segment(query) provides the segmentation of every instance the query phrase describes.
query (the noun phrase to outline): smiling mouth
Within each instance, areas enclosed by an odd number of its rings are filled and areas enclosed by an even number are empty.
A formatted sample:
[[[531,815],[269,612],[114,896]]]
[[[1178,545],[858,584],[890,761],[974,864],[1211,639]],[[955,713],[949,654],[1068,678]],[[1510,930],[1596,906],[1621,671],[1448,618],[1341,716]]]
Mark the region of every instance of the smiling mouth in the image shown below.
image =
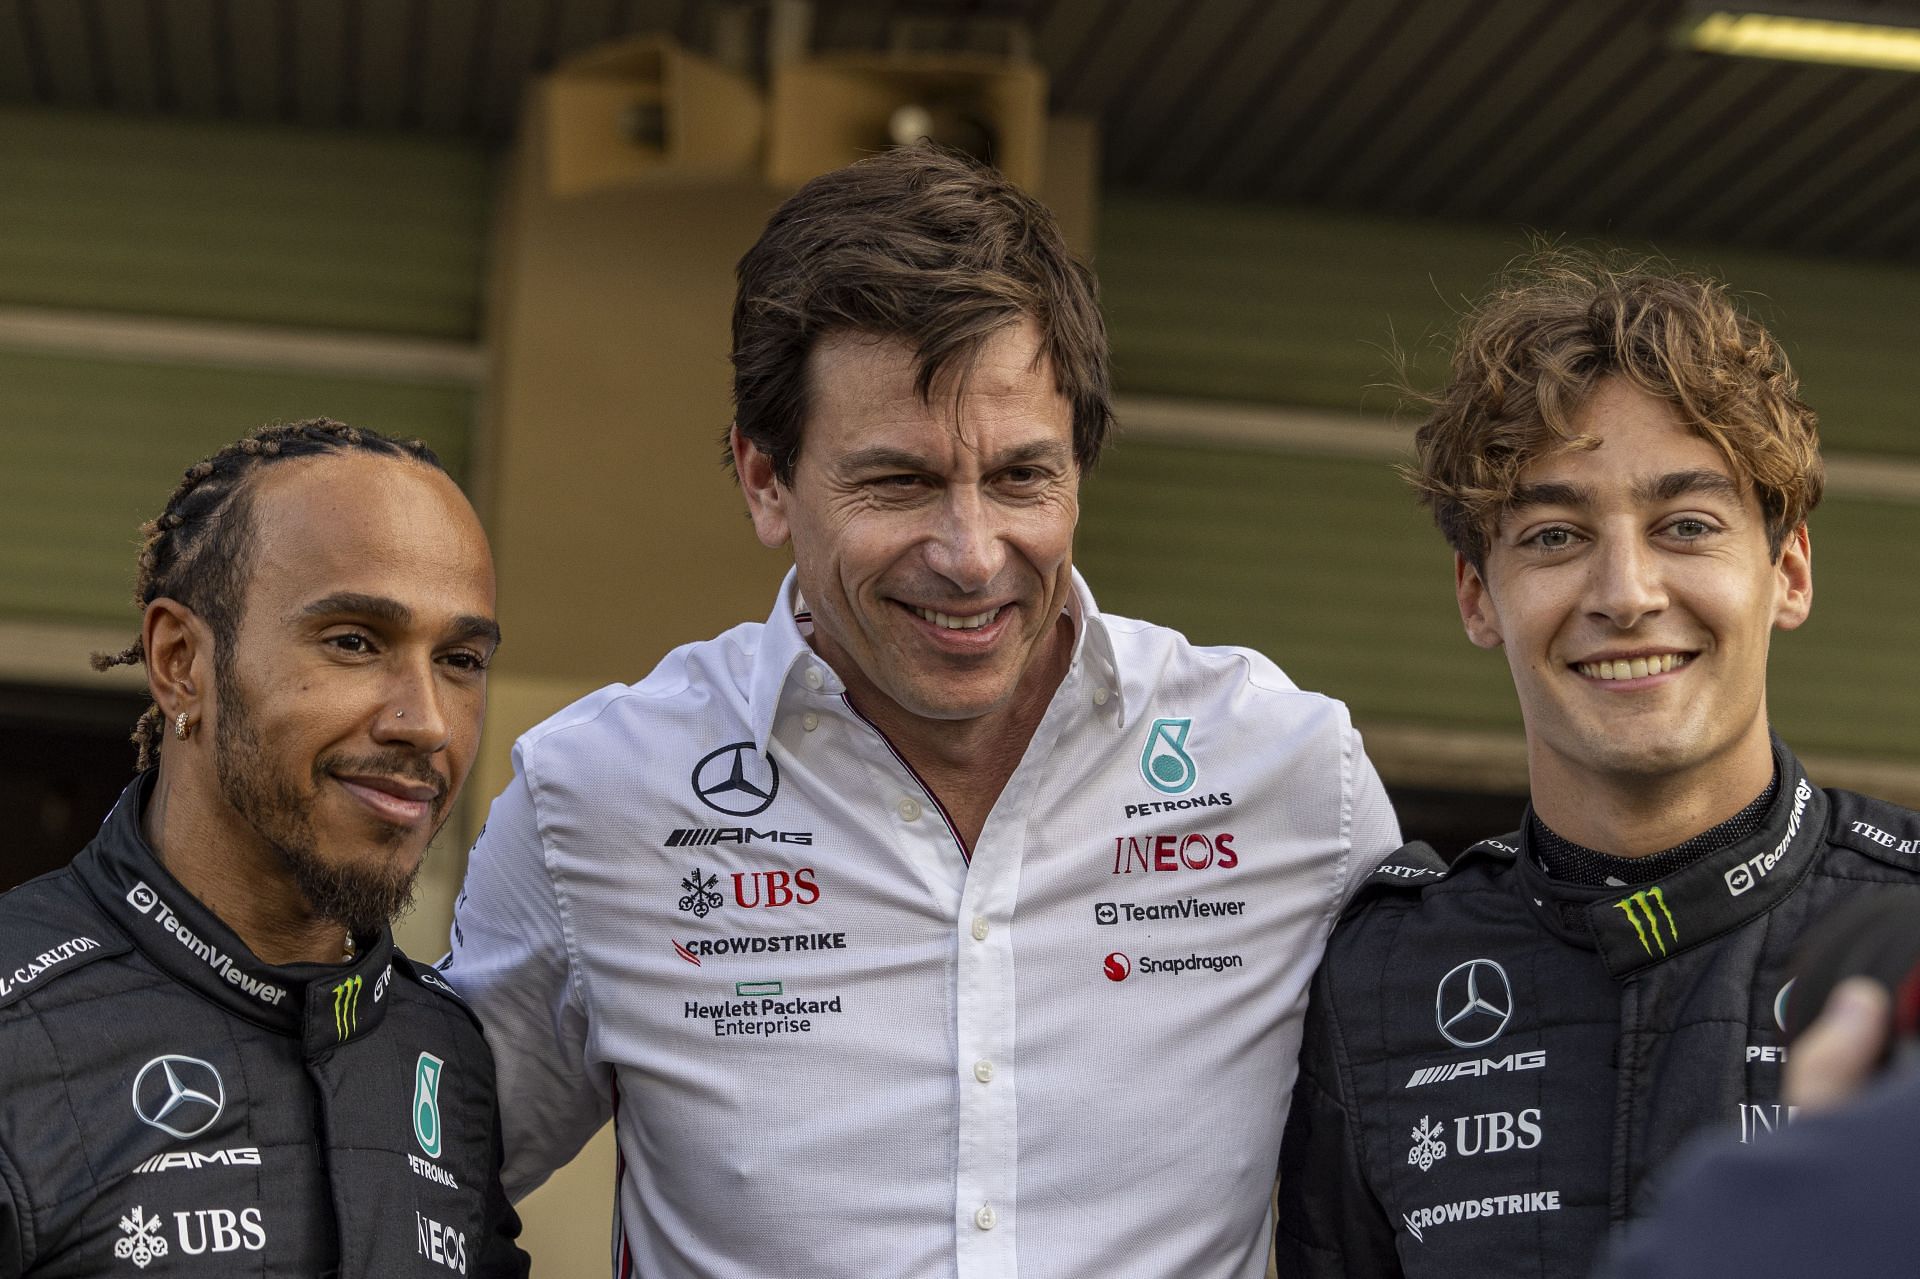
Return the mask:
[[[1585,678],[1606,681],[1634,679],[1670,672],[1692,661],[1693,654],[1685,653],[1666,653],[1652,656],[1574,663],[1574,669]]]
[[[988,611],[972,615],[958,616],[910,605],[911,610],[922,619],[942,628],[952,630],[975,630],[985,627],[995,620],[1004,606],[998,606]]]

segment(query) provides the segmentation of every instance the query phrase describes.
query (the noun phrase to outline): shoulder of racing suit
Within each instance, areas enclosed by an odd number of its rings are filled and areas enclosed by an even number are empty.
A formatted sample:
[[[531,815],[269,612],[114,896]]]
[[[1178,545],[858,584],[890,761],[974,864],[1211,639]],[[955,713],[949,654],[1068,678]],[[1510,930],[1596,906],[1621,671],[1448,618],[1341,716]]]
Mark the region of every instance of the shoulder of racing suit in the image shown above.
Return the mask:
[[[1829,819],[1827,838],[1829,845],[1844,847],[1913,875],[1920,875],[1920,812],[1884,800],[1850,791],[1828,789]]]
[[[1477,873],[1496,874],[1510,865],[1517,854],[1519,835],[1515,833],[1477,842],[1449,861],[1426,842],[1409,842],[1380,863],[1361,884],[1345,912],[1351,916],[1371,902],[1395,898],[1414,900],[1436,885],[1453,879],[1473,877]]]
[[[132,944],[98,907],[68,869],[42,876],[0,896],[0,1010],[51,987],[55,982],[93,962],[131,952]]]

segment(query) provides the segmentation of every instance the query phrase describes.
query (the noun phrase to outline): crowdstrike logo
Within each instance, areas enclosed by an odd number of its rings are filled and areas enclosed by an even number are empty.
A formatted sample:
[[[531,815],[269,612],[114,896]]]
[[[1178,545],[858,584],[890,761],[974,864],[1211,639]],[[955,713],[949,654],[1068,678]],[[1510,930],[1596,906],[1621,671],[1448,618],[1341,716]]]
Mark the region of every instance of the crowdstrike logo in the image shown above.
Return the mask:
[[[1424,1242],[1424,1229],[1482,1218],[1560,1210],[1560,1194],[1557,1189],[1508,1195],[1499,1195],[1442,1204],[1401,1214],[1409,1232],[1417,1241]]]
[[[216,1068],[204,1060],[180,1055],[166,1055],[149,1060],[136,1075],[131,1096],[136,1115],[147,1124],[182,1139],[190,1139],[208,1130],[219,1117],[224,1107],[224,1092],[221,1078]]]
[[[1512,1015],[1513,1001],[1509,980],[1502,966],[1494,960],[1479,958],[1457,965],[1441,979],[1436,992],[1436,1021],[1439,1031],[1447,1041],[1460,1048],[1476,1048],[1491,1043],[1503,1032]]]
[[[759,754],[750,740],[725,745],[703,757],[693,769],[691,783],[694,794],[709,808],[731,816],[748,817],[766,810],[773,802],[779,788],[779,770],[770,755]]]
[[[231,985],[271,1006],[277,1006],[287,997],[288,991],[275,983],[253,976],[234,963],[232,957],[191,931],[145,882],[137,882],[128,892],[125,899],[139,915],[150,918]]]
[[[686,942],[673,940],[674,951],[685,961],[695,966],[702,966],[702,958],[735,955],[758,955],[847,949],[846,934],[842,932],[816,932],[793,934],[732,936],[696,939]]]

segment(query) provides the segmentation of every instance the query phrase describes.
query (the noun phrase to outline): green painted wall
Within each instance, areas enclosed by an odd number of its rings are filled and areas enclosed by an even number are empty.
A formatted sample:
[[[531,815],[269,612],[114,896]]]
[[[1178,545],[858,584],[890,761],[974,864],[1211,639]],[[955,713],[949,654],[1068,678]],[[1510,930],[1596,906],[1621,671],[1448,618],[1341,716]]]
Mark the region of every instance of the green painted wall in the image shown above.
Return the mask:
[[[363,332],[465,338],[477,336],[491,175],[490,154],[477,145],[415,137],[46,111],[0,110],[0,303]]]
[[[1388,413],[1396,402],[1381,386],[1392,377],[1395,346],[1412,355],[1416,383],[1433,382],[1443,371],[1442,345],[1463,310],[1528,243],[1527,232],[1112,195],[1103,206],[1098,264],[1113,337],[1115,379],[1123,391]],[[1728,280],[1782,340],[1802,378],[1803,396],[1821,412],[1827,449],[1920,455],[1920,421],[1912,391],[1915,352],[1920,350],[1920,267],[1746,254],[1724,249],[1658,245],[1674,261]]]

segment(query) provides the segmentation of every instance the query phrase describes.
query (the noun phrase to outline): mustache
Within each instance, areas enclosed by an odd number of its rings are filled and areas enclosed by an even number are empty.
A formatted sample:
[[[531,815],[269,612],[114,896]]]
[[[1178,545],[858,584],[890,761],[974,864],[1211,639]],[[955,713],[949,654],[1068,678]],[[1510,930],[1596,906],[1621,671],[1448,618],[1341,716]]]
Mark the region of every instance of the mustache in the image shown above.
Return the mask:
[[[445,804],[451,784],[450,779],[432,764],[426,756],[402,751],[388,751],[364,755],[328,755],[317,760],[314,767],[314,779],[317,784],[325,775],[374,775],[396,777],[430,786],[434,789],[433,806],[436,812]]]

